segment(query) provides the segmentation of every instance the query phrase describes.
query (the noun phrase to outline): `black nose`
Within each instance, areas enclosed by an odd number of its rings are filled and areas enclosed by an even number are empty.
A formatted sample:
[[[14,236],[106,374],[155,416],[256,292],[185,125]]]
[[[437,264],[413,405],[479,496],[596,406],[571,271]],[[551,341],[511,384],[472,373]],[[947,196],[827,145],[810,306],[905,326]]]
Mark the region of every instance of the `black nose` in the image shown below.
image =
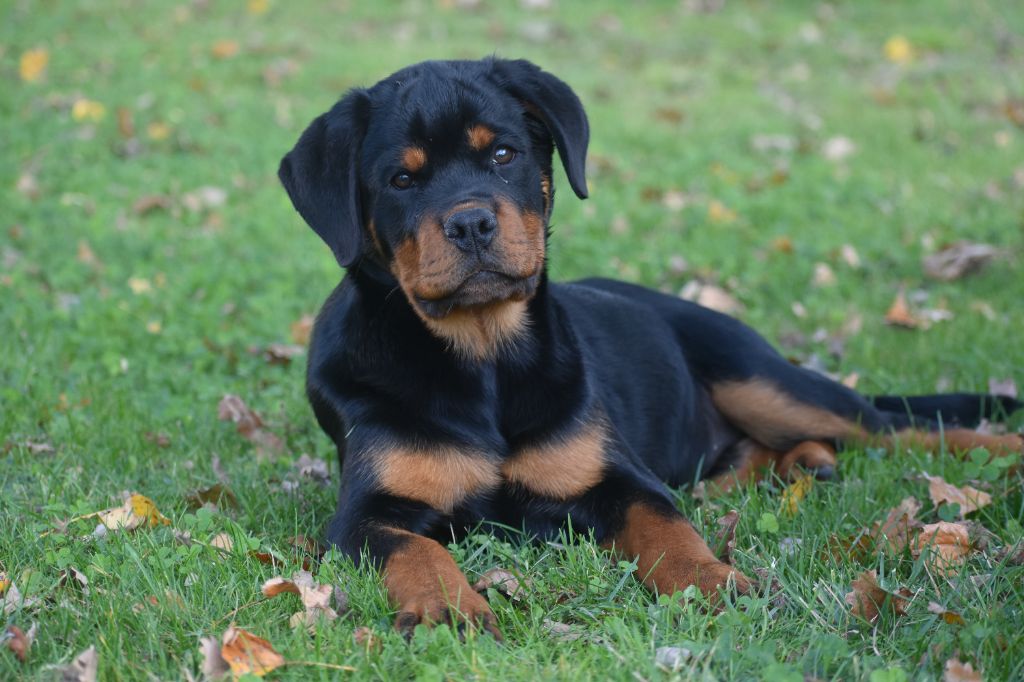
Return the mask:
[[[455,212],[444,221],[443,228],[445,236],[461,250],[468,252],[487,249],[497,229],[497,220],[495,215],[492,211],[482,208],[472,208]]]

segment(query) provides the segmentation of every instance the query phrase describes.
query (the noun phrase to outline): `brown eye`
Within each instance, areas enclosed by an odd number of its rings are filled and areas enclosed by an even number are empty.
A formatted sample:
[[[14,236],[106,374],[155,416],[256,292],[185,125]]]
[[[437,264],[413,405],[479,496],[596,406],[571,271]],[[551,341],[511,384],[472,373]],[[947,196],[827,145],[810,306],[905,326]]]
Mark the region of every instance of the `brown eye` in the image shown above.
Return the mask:
[[[401,172],[392,177],[391,182],[392,186],[398,189],[408,189],[413,183],[412,176],[406,172]]]
[[[505,165],[511,162],[515,157],[516,151],[509,147],[504,145],[500,145],[495,148],[492,157],[492,162],[498,165]]]

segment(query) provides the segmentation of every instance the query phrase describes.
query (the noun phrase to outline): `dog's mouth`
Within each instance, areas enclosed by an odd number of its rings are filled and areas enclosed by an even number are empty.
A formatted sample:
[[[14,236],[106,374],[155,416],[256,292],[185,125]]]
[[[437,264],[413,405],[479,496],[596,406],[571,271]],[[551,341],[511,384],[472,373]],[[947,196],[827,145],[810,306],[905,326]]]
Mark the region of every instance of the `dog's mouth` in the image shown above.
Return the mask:
[[[439,319],[447,316],[456,309],[487,306],[498,302],[527,300],[535,293],[540,277],[540,269],[525,278],[494,270],[480,269],[467,276],[453,291],[441,297],[433,298],[417,297],[416,302],[421,311],[430,318]]]

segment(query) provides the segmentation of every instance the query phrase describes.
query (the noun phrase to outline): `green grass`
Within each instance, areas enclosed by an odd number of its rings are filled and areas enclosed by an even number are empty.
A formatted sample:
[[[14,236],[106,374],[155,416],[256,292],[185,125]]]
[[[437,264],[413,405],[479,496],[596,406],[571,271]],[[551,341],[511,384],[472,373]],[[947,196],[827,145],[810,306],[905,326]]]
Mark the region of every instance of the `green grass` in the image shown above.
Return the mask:
[[[5,1],[0,7],[0,567],[38,606],[1,617],[0,625],[39,626],[27,664],[0,647],[0,679],[45,677],[92,644],[99,651],[101,679],[174,679],[199,672],[198,637],[220,635],[230,621],[270,640],[287,659],[355,666],[357,679],[584,679],[605,678],[868,679],[935,679],[954,654],[984,670],[988,681],[1024,676],[1024,570],[995,560],[994,548],[1020,540],[1024,502],[1018,477],[992,484],[995,501],[976,518],[998,537],[949,580],[908,557],[829,558],[828,538],[856,534],[909,494],[927,500],[926,484],[905,473],[936,472],[961,485],[970,477],[965,464],[925,453],[888,458],[849,452],[838,483],[816,486],[794,518],[780,517],[778,533],[757,530],[761,514],[779,511],[777,488],[743,489],[702,507],[681,492],[680,504],[704,530],[727,508],[741,509],[736,562],[747,573],[766,568],[782,588],[710,617],[694,602],[653,601],[618,564],[576,536],[557,546],[508,545],[479,534],[452,548],[470,580],[494,565],[518,568],[534,583],[522,602],[491,599],[508,641],[502,647],[483,637],[460,642],[446,629],[420,632],[409,645],[390,631],[390,613],[379,579],[328,556],[317,575],[348,590],[353,609],[312,637],[288,628],[294,597],[256,603],[262,581],[281,571],[250,558],[249,546],[290,555],[287,537],[320,532],[333,509],[334,489],[306,481],[291,495],[279,485],[301,452],[335,461],[302,396],[302,362],[273,367],[249,349],[289,340],[289,324],[316,309],[341,276],[327,249],[301,223],[275,179],[276,164],[306,124],[348,87],[370,83],[417,59],[499,55],[528,57],[570,82],[592,116],[591,200],[576,202],[562,178],[551,250],[554,277],[611,274],[674,291],[696,276],[728,286],[746,307],[741,316],[798,359],[818,355],[830,372],[860,375],[860,388],[870,391],[982,390],[990,377],[1024,379],[1024,160],[1024,134],[1003,111],[1006,101],[1024,98],[1024,13],[1013,0],[838,4],[734,2],[718,13],[693,13],[687,3],[554,1],[550,10],[524,10],[510,2],[463,10],[444,3],[270,2],[267,13],[251,14],[243,3]],[[149,495],[178,528],[203,541],[227,531],[236,541],[232,554],[176,543],[169,527],[86,540],[94,520],[42,537],[60,521],[117,504],[126,489]],[[851,617],[842,598],[857,574],[875,568],[887,586],[919,590],[907,614],[868,625]],[[981,274],[949,284],[923,278],[921,255],[958,238],[993,243],[1006,254]],[[263,461],[217,414],[217,401],[227,392],[242,395],[287,442],[287,456]],[[915,332],[885,327],[881,317],[901,286],[924,308],[947,307],[954,319]],[[188,512],[186,495],[215,482],[212,457],[218,455],[240,505],[224,513]],[[18,59],[37,46],[49,50],[49,66],[39,82],[21,82]],[[205,185],[225,190],[224,205],[192,212],[182,197]],[[916,58],[904,66],[887,61],[882,45],[896,33],[910,40]],[[693,654],[676,673],[656,666],[655,649],[681,645]],[[853,140],[857,151],[840,163],[823,158],[821,145],[837,135]],[[278,679],[337,678],[337,670],[296,665],[271,674]],[[833,355],[825,338],[859,314],[864,325]],[[106,107],[98,122],[74,120],[71,104],[82,96]],[[753,138],[784,134],[796,147],[788,152],[757,151]],[[542,627],[545,619],[569,623],[584,637],[558,642]],[[356,626],[373,627],[384,646],[367,652],[352,641]],[[966,625],[947,624],[925,608],[933,600],[964,616]],[[69,565],[89,576],[87,595],[58,579]],[[153,194],[167,196],[170,206],[139,214],[134,203]],[[835,286],[810,285],[816,262],[834,269]],[[220,60],[210,53],[217,40],[237,40],[238,55]],[[711,200],[736,213],[731,223],[709,219]],[[852,269],[839,256],[844,243],[855,246],[863,265]],[[118,129],[119,108],[133,119],[134,141]],[[786,181],[751,190],[779,167],[786,168]],[[275,84],[264,81],[267,68],[292,72]],[[665,192],[683,194],[682,209],[666,207]],[[17,188],[30,175],[38,185],[37,197]],[[151,124],[168,126],[166,139],[152,139]],[[146,280],[152,290],[134,293],[131,278]],[[669,266],[677,255],[690,265],[684,274]],[[50,443],[52,453],[31,450],[29,441]],[[154,444],[151,433],[167,434],[169,446]],[[84,243],[99,263],[79,257]],[[798,538],[792,554],[779,544]]]

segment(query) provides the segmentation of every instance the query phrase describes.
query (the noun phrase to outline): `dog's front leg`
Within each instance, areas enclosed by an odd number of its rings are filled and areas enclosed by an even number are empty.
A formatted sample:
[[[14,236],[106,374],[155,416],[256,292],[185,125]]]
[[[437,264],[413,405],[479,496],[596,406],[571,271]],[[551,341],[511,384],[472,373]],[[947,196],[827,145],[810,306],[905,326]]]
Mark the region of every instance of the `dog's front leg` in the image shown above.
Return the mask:
[[[394,627],[409,636],[417,624],[433,625],[446,623],[461,628],[468,624],[482,628],[500,639],[496,618],[484,598],[473,590],[447,550],[428,535],[447,527],[454,506],[460,501],[491,486],[488,476],[474,477],[466,472],[467,460],[453,455],[446,456],[430,453],[422,462],[406,451],[400,455],[375,453],[372,458],[365,458],[358,452],[347,461],[343,472],[337,512],[328,530],[328,539],[356,561],[366,558],[381,571],[390,602],[398,609]],[[391,468],[380,466],[389,456],[400,458]]]
[[[658,594],[673,594],[694,584],[713,604],[718,601],[720,588],[735,587],[738,592],[745,593],[751,589],[751,581],[740,572],[717,558],[700,535],[685,518],[669,501],[653,495],[634,497],[616,506],[602,544],[618,553],[625,558],[637,561],[636,575],[648,589]]]

